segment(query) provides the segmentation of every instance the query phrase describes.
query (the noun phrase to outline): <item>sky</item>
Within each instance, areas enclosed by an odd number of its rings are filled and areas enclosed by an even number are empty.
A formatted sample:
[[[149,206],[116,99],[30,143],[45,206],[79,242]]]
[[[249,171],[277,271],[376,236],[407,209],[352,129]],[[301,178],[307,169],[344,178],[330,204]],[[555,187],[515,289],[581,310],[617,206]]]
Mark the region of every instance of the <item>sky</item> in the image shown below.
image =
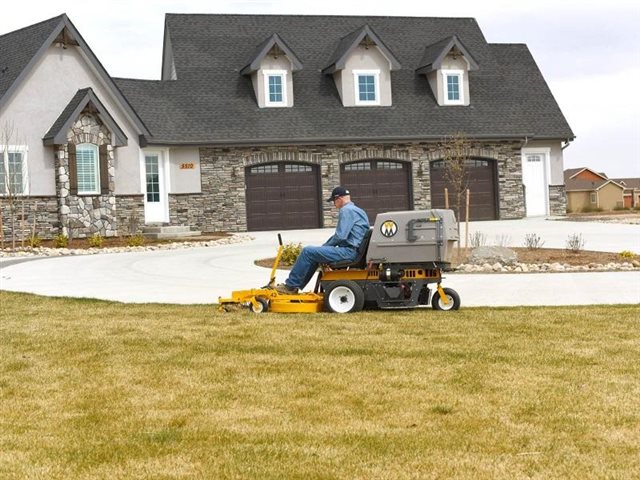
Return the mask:
[[[576,137],[564,151],[565,168],[587,167],[613,177],[640,177],[640,3],[636,0],[481,0],[458,0],[454,2],[407,0],[376,1],[322,0],[318,2],[299,0],[249,0],[245,1],[187,0],[111,0],[102,4],[80,0],[23,0],[4,2],[0,14],[0,35],[66,13],[109,73],[114,77],[159,79],[160,75],[165,13],[218,13],[467,17],[474,17],[490,43],[526,43],[529,48]]]

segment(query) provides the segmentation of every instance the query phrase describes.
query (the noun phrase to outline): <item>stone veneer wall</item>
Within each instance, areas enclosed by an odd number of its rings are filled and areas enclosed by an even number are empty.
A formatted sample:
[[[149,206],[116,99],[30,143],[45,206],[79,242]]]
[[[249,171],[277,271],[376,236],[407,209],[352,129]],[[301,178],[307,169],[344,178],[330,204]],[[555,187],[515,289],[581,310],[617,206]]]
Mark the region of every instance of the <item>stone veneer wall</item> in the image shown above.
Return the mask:
[[[116,195],[118,231],[118,235],[133,235],[142,232],[145,223],[144,210],[144,197],[141,193],[137,195]]]
[[[68,148],[67,144],[58,146],[55,159],[56,181],[56,190],[59,206],[61,234],[76,238],[88,237],[95,233],[105,236],[114,236],[118,234],[117,225],[114,174],[113,148],[111,144],[111,135],[107,128],[99,122],[93,114],[83,112],[67,134],[67,142],[75,144],[90,143],[99,146],[103,144],[107,145],[109,193],[96,195],[71,195],[70,188]]]
[[[567,201],[566,190],[564,185],[549,185],[549,195],[550,215],[559,216],[565,216],[567,212]]]
[[[244,186],[245,182],[244,175],[246,167],[263,163],[280,162],[300,162],[318,165],[320,169],[322,199],[328,197],[333,187],[340,183],[340,166],[344,163],[368,159],[384,159],[411,162],[414,209],[430,209],[430,173],[429,162],[441,159],[442,155],[436,144],[416,144],[362,145],[331,145],[325,146],[224,148],[208,147],[199,149],[202,180],[202,194],[170,195],[170,209],[171,223],[187,224],[205,231],[215,231],[219,230],[240,231],[246,230],[246,206]],[[499,197],[499,219],[521,218],[525,215],[520,150],[520,142],[485,142],[470,152],[473,156],[497,161],[497,169]],[[334,226],[337,220],[337,213],[327,202],[322,202],[324,227]]]
[[[15,212],[14,216],[16,233],[16,240],[27,239],[31,237],[35,222],[35,233],[39,238],[48,239],[59,233],[60,229],[58,210],[58,201],[56,197],[48,197],[26,196],[24,197],[18,197],[15,202]],[[2,230],[4,241],[8,241],[12,238],[10,213],[6,200],[0,197],[0,203],[2,206]],[[24,202],[24,223],[22,220],[23,204]]]

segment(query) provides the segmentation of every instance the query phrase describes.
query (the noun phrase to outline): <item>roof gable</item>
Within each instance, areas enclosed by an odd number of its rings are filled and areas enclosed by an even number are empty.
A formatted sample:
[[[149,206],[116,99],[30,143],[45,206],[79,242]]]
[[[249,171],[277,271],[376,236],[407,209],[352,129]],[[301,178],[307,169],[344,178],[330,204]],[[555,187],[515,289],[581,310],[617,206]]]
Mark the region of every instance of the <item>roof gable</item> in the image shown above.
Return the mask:
[[[455,34],[426,47],[416,72],[420,74],[425,74],[440,68],[444,59],[452,50],[461,55],[468,63],[470,71],[474,70],[478,70],[479,67],[477,62]]]
[[[277,33],[267,39],[258,46],[250,62],[240,72],[241,75],[250,74],[260,69],[261,60],[275,48],[280,50],[288,58],[292,65],[292,71],[295,72],[303,69],[302,63],[295,54],[281,38]]]
[[[0,51],[7,52],[8,65],[4,67],[0,64],[0,108],[7,102],[14,90],[16,90],[25,79],[35,65],[42,57],[53,43],[61,43],[75,46],[80,49],[108,88],[135,125],[143,135],[149,135],[150,133],[142,120],[125,98],[113,80],[96,57],[66,14],[62,14],[49,20],[3,35],[0,39]]]
[[[391,71],[398,70],[401,68],[400,63],[369,25],[365,24],[359,29],[354,31],[342,38],[327,67],[323,69],[322,73],[327,74],[331,74],[337,71],[345,68],[345,64],[349,56],[354,49],[364,42],[368,45],[378,47],[383,55],[389,62]]]
[[[580,167],[582,168],[569,169],[565,170],[564,173],[565,179],[574,179],[581,180],[590,181],[592,176],[595,176],[606,181],[609,178],[602,172],[597,172],[587,167]],[[587,177],[580,178],[583,173],[587,173]]]
[[[113,144],[116,146],[122,146],[127,145],[128,141],[127,137],[123,131],[97,97],[91,88],[85,88],[78,91],[43,138],[44,145],[60,145],[66,143],[67,139],[66,134],[83,111],[88,107],[92,107],[93,111],[112,133],[113,137]]]

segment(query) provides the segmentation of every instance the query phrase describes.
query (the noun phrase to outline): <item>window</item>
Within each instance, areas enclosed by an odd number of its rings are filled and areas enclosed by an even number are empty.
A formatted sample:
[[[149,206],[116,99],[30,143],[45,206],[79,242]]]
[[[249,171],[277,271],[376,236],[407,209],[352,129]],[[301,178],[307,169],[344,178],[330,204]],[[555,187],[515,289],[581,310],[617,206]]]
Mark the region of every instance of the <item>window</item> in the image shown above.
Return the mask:
[[[310,172],[312,171],[312,167],[310,165],[296,164],[285,164],[285,172],[288,173],[301,173]]]
[[[265,86],[265,105],[273,107],[282,107],[287,106],[286,91],[286,71],[264,70]]]
[[[278,172],[278,164],[267,164],[266,165],[262,165],[251,167],[250,171],[248,172],[252,175],[261,174],[277,174]]]
[[[367,170],[371,170],[371,166],[370,162],[359,162],[357,163],[353,163],[344,165],[344,170],[347,171]]]
[[[161,201],[160,194],[160,184],[159,161],[159,155],[145,155],[145,164],[146,186],[146,201],[149,203],[158,203]]]
[[[444,89],[444,105],[460,105],[464,104],[463,70],[442,70],[443,77]]]
[[[377,164],[377,169],[380,170],[390,170],[401,169],[403,168],[403,164],[397,162],[383,161],[378,161]]]
[[[591,193],[590,196],[590,201],[592,204],[596,204],[597,202],[597,194],[595,193]]]
[[[358,71],[354,71],[355,97],[355,105],[380,105],[379,90],[379,71]]]
[[[78,194],[100,194],[100,176],[98,146],[86,143],[77,145],[76,150],[77,186]]]
[[[19,195],[28,194],[27,190],[26,147],[20,146],[10,146],[7,150],[0,152],[0,195]]]

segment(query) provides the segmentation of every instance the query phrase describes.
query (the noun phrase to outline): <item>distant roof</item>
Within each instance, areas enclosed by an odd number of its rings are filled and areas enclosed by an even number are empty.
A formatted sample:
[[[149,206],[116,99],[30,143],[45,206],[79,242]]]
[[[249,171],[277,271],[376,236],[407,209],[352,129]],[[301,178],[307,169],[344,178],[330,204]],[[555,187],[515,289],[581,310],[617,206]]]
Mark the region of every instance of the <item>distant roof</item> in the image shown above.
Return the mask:
[[[570,139],[574,136],[527,47],[521,44],[488,44],[474,18],[458,18],[248,15],[213,15],[167,14],[165,34],[170,35],[177,81],[114,79],[153,134],[147,141],[156,144],[193,144],[248,145],[305,143],[419,141],[441,138],[459,131],[473,138],[511,139],[515,138]],[[390,50],[401,68],[392,72],[392,106],[343,108],[333,78],[320,72],[340,58],[346,47],[364,32],[364,25]],[[294,104],[292,108],[258,108],[250,77],[239,74],[260,45],[276,32],[304,65],[304,69],[293,74]],[[470,106],[439,106],[425,77],[416,73],[427,47],[454,35],[478,64],[478,70],[470,72]]]
[[[627,189],[640,189],[640,178],[618,178],[614,179],[611,179],[618,183],[622,185]]]
[[[112,133],[114,146],[120,146],[127,145],[127,138],[125,134],[97,97],[91,88],[85,88],[78,91],[43,138],[44,145],[60,145],[66,143],[66,134],[78,117],[86,107],[90,105],[101,120]]]
[[[79,47],[107,86],[118,100],[121,106],[128,114],[132,121],[143,134],[150,133],[141,119],[128,102],[65,13],[45,21],[0,36],[0,108],[10,98],[12,93],[30,73],[31,69],[40,59],[54,42],[62,41]]]

